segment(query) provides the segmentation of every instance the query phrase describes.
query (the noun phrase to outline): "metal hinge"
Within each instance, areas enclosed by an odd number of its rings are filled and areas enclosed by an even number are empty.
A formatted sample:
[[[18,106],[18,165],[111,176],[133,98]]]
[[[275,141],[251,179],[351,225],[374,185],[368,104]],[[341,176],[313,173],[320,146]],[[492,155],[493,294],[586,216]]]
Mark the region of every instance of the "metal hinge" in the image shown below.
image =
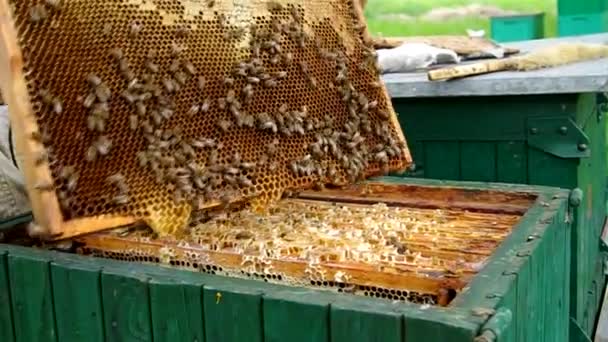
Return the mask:
[[[589,139],[582,129],[570,118],[561,116],[557,117],[552,117],[532,118],[528,120],[527,140],[529,145],[561,158],[582,158],[590,156]]]
[[[512,313],[509,309],[503,308],[499,308],[494,315],[490,317],[482,327],[478,336],[474,340],[474,342],[492,342],[499,341],[501,337],[510,325],[512,321]]]

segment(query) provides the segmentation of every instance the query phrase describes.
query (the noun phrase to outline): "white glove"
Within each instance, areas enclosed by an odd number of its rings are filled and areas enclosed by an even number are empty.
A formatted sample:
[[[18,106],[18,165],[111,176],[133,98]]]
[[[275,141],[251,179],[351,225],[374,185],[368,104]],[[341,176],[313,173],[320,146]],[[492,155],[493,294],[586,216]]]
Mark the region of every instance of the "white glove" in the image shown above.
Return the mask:
[[[439,63],[443,64],[452,63],[458,63],[460,60],[457,54],[451,50],[438,48],[424,43],[405,43],[397,47],[390,49],[383,49],[377,50],[378,58],[378,62],[383,73],[390,73],[411,72],[422,68],[426,68],[431,65]]]

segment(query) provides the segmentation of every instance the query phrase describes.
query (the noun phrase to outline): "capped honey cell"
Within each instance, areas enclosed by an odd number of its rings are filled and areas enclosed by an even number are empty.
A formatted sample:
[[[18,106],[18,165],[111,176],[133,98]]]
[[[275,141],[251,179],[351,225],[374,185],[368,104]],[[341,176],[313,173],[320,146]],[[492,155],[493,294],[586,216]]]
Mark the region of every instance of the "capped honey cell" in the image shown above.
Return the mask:
[[[126,2],[113,0],[84,1],[1,0],[11,10],[15,35],[2,43],[7,47],[16,43],[23,57],[23,69],[16,72],[23,78],[33,113],[20,113],[34,129],[44,128],[50,137],[42,144],[53,152],[53,164],[45,161],[26,145],[20,155],[32,155],[41,176],[46,173],[59,185],[62,166],[69,165],[78,175],[78,186],[70,190],[70,201],[57,206],[64,223],[85,218],[95,219],[94,230],[108,228],[115,224],[143,220],[161,235],[183,230],[193,211],[241,201],[261,210],[286,192],[330,184],[340,185],[360,181],[372,175],[405,169],[412,160],[385,88],[376,86],[380,80],[372,48],[363,40],[361,12],[352,1],[313,0],[302,4],[285,1],[258,1],[242,4],[237,12],[233,1],[196,2],[179,0]],[[108,185],[105,179],[116,174],[123,175],[128,194]],[[49,211],[33,208],[39,222],[50,222]],[[94,228],[78,229],[78,225],[66,225],[65,237]],[[43,202],[40,191],[30,193],[34,202]],[[3,85],[3,94],[13,94],[7,88],[21,83]]]

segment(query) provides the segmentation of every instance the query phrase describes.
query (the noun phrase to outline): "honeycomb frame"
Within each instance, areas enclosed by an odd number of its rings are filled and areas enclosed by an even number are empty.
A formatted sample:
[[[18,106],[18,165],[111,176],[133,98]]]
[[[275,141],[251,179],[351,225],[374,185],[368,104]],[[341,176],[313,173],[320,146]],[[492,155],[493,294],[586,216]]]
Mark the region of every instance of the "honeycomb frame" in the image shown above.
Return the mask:
[[[0,87],[9,109],[17,156],[24,171],[26,186],[35,218],[45,239],[62,239],[143,221],[162,234],[172,234],[186,225],[192,211],[246,200],[258,208],[281,197],[285,191],[300,190],[327,184],[344,185],[370,176],[402,171],[412,164],[411,155],[377,66],[362,12],[357,2],[346,0],[335,2],[317,0],[248,2],[167,0],[103,0],[93,4],[82,0],[0,0],[1,26]],[[231,126],[227,143],[221,135],[212,142],[225,147],[217,152],[222,174],[215,173],[204,179],[214,185],[203,187],[204,195],[188,193],[200,168],[211,168],[211,152],[193,152],[190,160],[180,161],[173,144],[171,154],[155,155],[157,164],[166,160],[172,167],[155,173],[136,168],[138,153],[144,153],[144,142],[159,149],[161,137],[179,137],[179,155],[188,154],[194,144],[205,147],[199,132],[215,134]],[[264,100],[245,116],[231,97],[247,98],[246,86],[263,82],[264,88],[255,89]],[[226,176],[236,163],[238,154],[241,168],[248,162],[261,167],[250,175],[243,170],[236,185]],[[162,95],[155,88],[133,100],[128,91],[145,88],[148,79],[154,79]],[[269,62],[267,72],[237,79],[237,73],[264,67]],[[184,185],[176,170],[190,166],[191,184]],[[69,167],[79,177],[77,190],[69,190],[76,181],[66,173]],[[268,151],[273,145],[281,161],[274,163]],[[152,96],[155,102],[147,108],[148,118],[141,104]],[[280,83],[284,74],[275,64],[286,65],[287,81]],[[181,86],[183,92],[174,99],[165,100]],[[144,133],[136,137],[129,129],[136,116],[135,131]],[[161,68],[162,79],[155,80],[153,69]],[[275,112],[271,123],[261,115]],[[196,44],[213,40],[213,48]],[[160,116],[159,123],[148,131],[148,126]],[[126,182],[115,176],[113,185],[108,180],[119,173]],[[210,86],[210,93],[203,93],[204,83]],[[196,115],[209,110],[208,117]],[[339,149],[332,146],[341,138]],[[163,59],[155,65],[155,55]],[[277,21],[282,29],[275,32]],[[178,123],[167,124],[174,117]],[[198,95],[197,84],[204,95]],[[243,152],[239,148],[256,150]]]
[[[493,192],[476,192],[477,197],[470,202],[470,194],[457,189],[432,189],[371,183],[361,186],[356,185],[343,190],[302,193],[300,197],[275,203],[267,216],[239,211],[194,227],[187,237],[158,237],[144,231],[125,229],[77,237],[79,253],[99,257],[156,264],[212,274],[261,280],[272,283],[321,289],[351,294],[426,304],[445,306],[470,282],[534,203],[534,196]],[[397,191],[409,199],[401,202],[392,199]]]

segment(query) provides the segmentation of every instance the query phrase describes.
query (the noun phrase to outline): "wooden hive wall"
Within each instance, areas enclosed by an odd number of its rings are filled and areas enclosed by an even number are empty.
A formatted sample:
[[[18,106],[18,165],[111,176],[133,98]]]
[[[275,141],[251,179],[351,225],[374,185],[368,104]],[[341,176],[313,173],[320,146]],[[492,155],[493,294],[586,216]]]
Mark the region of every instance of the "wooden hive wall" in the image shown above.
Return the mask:
[[[500,329],[502,341],[568,341],[568,283],[570,231],[566,219],[568,192],[550,189],[484,184],[484,188],[539,191],[540,197],[511,236],[497,250],[489,264],[470,285],[468,289],[447,308],[426,307],[268,284],[260,282],[205,275],[153,266],[112,261],[0,244],[0,340],[5,341],[116,341],[120,340],[157,341],[193,340],[202,341],[368,341],[372,340],[407,342],[471,341],[486,326],[491,326],[482,315],[490,309],[505,309],[511,312],[513,318]],[[425,181],[407,181],[411,183],[439,185],[443,184],[477,188],[480,184]]]

